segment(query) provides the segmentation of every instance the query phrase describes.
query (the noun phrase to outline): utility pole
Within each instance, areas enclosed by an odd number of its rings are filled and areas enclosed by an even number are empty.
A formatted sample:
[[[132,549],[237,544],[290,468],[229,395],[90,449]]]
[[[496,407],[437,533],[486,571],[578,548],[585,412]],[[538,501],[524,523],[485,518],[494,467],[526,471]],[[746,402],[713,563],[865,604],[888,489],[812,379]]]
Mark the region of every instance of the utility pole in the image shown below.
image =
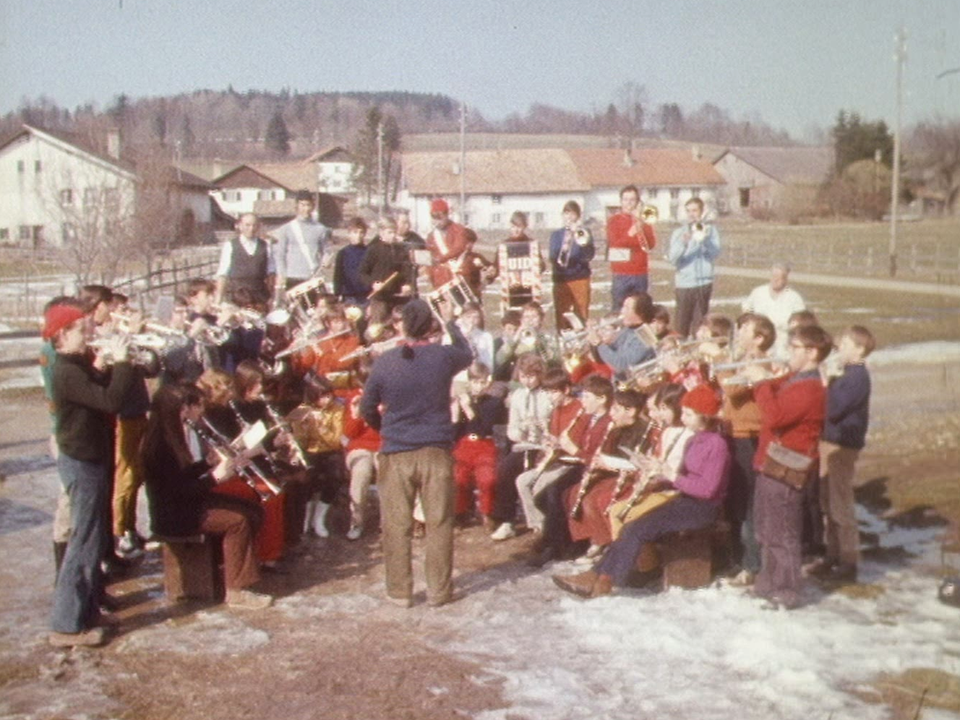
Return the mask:
[[[459,203],[460,207],[460,222],[466,225],[466,212],[465,199],[466,195],[465,176],[465,139],[466,117],[466,105],[462,101],[460,111],[460,199]]]
[[[891,196],[891,220],[889,254],[890,267],[889,272],[891,277],[895,277],[897,270],[897,250],[898,218],[900,187],[900,158],[903,99],[902,85],[903,79],[903,70],[906,58],[906,31],[902,25],[896,36],[896,49],[894,57],[897,63],[896,84],[897,103],[895,125],[893,155],[893,172]]]
[[[382,120],[378,125],[377,132],[378,164],[377,189],[378,201],[378,215],[382,215],[384,205],[383,178],[383,137],[384,133]]]

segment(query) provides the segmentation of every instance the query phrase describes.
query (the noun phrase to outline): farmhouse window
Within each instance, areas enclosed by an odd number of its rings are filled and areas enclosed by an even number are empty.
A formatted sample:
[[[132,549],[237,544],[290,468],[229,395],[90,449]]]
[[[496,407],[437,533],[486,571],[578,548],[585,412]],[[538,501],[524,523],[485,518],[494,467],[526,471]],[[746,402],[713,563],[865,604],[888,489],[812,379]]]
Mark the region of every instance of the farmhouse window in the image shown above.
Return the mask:
[[[680,192],[679,188],[672,188],[670,191],[670,196],[672,200],[678,200],[679,198]]]
[[[62,206],[67,207],[72,206],[74,201],[72,189],[64,189],[60,191],[60,202]]]
[[[93,206],[97,201],[98,196],[98,192],[96,188],[89,187],[84,189],[83,202],[83,206],[88,207]]]
[[[502,203],[502,196],[500,195],[492,195],[491,198],[491,203],[495,205],[498,205]]]
[[[25,162],[22,160],[18,160],[17,163],[17,167],[18,173],[22,174],[23,173],[25,172]]]
[[[499,226],[502,221],[502,216],[499,212],[491,215],[491,223],[494,227]]]
[[[697,187],[695,187],[691,189],[691,196],[694,198],[699,198],[701,193],[701,188]]]
[[[8,228],[0,228],[0,241],[5,241],[9,239],[9,232]]]
[[[27,225],[20,225],[19,228],[19,240],[29,240],[31,236],[31,227]]]
[[[654,200],[656,199],[659,193],[660,189],[657,187],[651,187],[647,189],[647,195],[649,199]]]
[[[35,172],[36,173],[40,173],[42,169],[42,163],[40,160],[36,160],[34,164]]]
[[[534,214],[535,224],[541,227],[544,223],[544,212],[537,212]]]
[[[740,188],[739,192],[740,208],[748,208],[750,205],[750,188]]]

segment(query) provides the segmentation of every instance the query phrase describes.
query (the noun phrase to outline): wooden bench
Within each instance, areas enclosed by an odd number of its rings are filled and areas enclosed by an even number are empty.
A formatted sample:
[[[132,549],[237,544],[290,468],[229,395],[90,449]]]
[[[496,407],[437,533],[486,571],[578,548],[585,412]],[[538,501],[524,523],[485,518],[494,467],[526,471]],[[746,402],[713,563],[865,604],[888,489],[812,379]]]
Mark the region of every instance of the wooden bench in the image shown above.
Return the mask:
[[[638,558],[638,570],[649,571],[659,565],[662,569],[662,586],[664,590],[674,587],[689,589],[696,589],[708,586],[712,580],[715,552],[729,545],[730,527],[725,521],[719,521],[705,528],[669,533],[650,545],[649,550]]]
[[[192,536],[154,536],[155,540],[163,544],[164,587],[166,596],[169,601],[178,601],[182,599],[193,599],[213,601],[221,601],[224,595],[222,564],[222,547],[220,537],[200,534]]]

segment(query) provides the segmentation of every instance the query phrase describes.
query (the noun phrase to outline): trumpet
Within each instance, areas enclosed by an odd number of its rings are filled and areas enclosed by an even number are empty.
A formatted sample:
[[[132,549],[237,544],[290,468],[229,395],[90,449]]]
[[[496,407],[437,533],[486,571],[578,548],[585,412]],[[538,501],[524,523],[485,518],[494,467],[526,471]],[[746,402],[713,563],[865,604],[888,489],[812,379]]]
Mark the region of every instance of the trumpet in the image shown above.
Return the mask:
[[[772,357],[749,359],[735,362],[719,363],[710,364],[710,374],[713,378],[717,373],[752,366],[772,364],[780,364],[781,360]],[[749,385],[754,381],[740,374],[736,374],[721,381],[725,385]]]
[[[120,360],[113,354],[115,338],[118,335],[126,337],[128,341],[127,358],[132,364],[147,368],[156,361],[158,357],[167,346],[167,342],[161,337],[155,334],[145,333],[137,334],[115,333],[115,334],[93,339],[86,343],[88,347],[98,351],[100,359],[107,365],[114,365]]]
[[[656,223],[659,219],[659,212],[656,206],[639,204],[634,212],[636,233],[640,248],[644,252],[649,253],[651,249],[650,245],[643,230],[643,225]]]

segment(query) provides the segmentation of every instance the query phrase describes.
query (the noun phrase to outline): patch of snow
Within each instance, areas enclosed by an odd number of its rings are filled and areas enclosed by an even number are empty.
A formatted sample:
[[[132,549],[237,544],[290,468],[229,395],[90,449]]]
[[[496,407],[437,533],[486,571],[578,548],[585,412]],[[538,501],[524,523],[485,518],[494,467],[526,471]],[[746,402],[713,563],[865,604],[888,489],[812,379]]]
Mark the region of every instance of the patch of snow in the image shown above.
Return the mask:
[[[249,652],[269,642],[270,638],[267,632],[248,626],[240,616],[224,608],[213,611],[203,611],[182,619],[168,620],[160,624],[147,627],[125,636],[116,645],[118,652],[138,651],[159,652],[187,655],[233,655]]]

